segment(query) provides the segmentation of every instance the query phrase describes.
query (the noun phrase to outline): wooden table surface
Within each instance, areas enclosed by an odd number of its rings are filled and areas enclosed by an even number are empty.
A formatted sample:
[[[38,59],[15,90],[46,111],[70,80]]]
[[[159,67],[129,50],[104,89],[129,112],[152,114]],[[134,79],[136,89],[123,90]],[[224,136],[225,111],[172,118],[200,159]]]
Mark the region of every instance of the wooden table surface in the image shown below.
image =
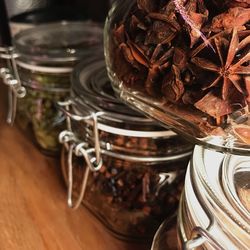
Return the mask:
[[[16,127],[12,127],[6,124],[6,89],[0,81],[0,198],[0,250],[45,250],[43,249],[60,250],[133,250],[150,249],[150,246],[132,244],[126,243],[114,238],[105,229],[103,225],[92,216],[87,210],[82,207],[76,211],[71,211],[66,204],[66,188],[62,180],[59,163],[54,159],[42,155],[25,136]]]
[[[113,237],[105,228],[89,211],[82,207],[75,211],[70,210],[66,204],[66,190],[60,170],[60,165],[59,160],[44,156],[21,131],[14,126],[13,127],[6,124],[7,101],[6,98],[7,94],[5,86],[0,81],[0,198],[0,250],[93,250],[149,250],[151,244],[146,245],[129,243],[121,241]],[[176,244],[175,232],[170,237],[171,246]],[[177,249],[175,245],[173,248],[165,250]]]
[[[124,242],[117,239],[110,235],[99,221],[83,207],[75,211],[70,210],[66,204],[66,188],[62,180],[60,169],[59,161],[45,156],[39,152],[21,131],[14,126],[13,128],[5,123],[7,106],[6,89],[0,81],[0,198],[0,250],[45,250],[43,249],[60,250],[137,250],[150,249],[150,245],[146,246]]]

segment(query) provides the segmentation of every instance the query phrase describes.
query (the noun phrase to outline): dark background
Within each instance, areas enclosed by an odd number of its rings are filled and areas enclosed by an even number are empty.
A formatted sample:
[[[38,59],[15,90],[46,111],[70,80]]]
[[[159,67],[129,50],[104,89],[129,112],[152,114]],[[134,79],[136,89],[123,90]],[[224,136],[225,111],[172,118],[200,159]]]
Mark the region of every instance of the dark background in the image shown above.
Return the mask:
[[[28,23],[33,23],[37,24],[47,22],[62,20],[92,20],[98,22],[104,22],[105,18],[110,7],[111,0],[0,0],[0,46],[9,45],[11,44],[11,41],[9,29],[9,21],[23,22]]]
[[[9,45],[10,43],[10,34],[8,24],[8,16],[4,0],[0,0],[0,46],[5,45]]]

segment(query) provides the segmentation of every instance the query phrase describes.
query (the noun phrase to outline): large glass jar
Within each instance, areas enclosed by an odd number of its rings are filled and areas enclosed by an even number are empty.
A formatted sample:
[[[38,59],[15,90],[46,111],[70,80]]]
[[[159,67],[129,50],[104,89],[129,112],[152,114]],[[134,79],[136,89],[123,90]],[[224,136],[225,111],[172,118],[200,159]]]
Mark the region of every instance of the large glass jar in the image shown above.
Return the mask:
[[[250,182],[250,158],[244,156],[226,155],[212,151],[196,146],[186,176],[184,190],[180,204],[178,219],[178,227],[179,243],[180,249],[216,249],[245,250],[249,249],[250,239]]]
[[[130,109],[119,101],[114,95],[110,82],[107,76],[104,60],[89,58],[76,67],[73,73],[73,81],[70,101],[59,105],[64,106],[68,121],[68,130],[60,133],[60,140],[65,146],[62,152],[62,170],[68,189],[68,203],[70,207],[77,208],[81,203],[86,207],[117,237],[130,240],[151,240],[154,233],[164,218],[168,218],[169,222],[173,219],[178,206],[179,198],[183,183],[185,171],[193,146],[170,130],[162,127],[150,119]]]
[[[56,102],[65,100],[69,95],[70,87],[70,78],[72,70],[81,58],[88,57],[94,53],[102,53],[102,26],[91,22],[61,22],[57,23],[44,24],[21,32],[14,37],[13,44],[14,48],[6,48],[5,53],[1,56],[8,59],[8,63],[9,69],[4,67],[1,71],[6,83],[10,86],[9,101],[11,106],[9,108],[8,122],[13,123],[17,108],[17,122],[20,127],[28,131],[32,130],[34,137],[36,143],[43,152],[53,154],[59,151],[58,135],[64,126],[64,117],[61,112],[56,109]]]
[[[250,6],[249,1],[197,1],[177,1],[171,0],[155,1],[125,0],[115,2],[106,20],[105,32],[105,52],[108,72],[115,90],[120,97],[134,107],[165,124],[196,143],[205,145],[220,150],[243,154],[249,154],[250,144],[249,95],[250,91],[249,86],[250,69],[249,65],[250,55],[249,50],[250,24]]]

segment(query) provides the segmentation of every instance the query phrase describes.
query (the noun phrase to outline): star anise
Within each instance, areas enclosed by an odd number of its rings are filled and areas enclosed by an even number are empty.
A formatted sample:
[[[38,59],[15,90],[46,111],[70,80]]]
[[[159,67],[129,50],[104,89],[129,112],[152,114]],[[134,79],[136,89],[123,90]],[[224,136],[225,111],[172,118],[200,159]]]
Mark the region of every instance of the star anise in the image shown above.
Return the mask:
[[[188,18],[195,27],[196,29],[201,30],[202,27],[205,22],[207,21],[209,13],[203,1],[189,0],[191,1],[187,1],[186,5],[184,6],[187,17],[185,17],[184,13],[182,17],[184,20]],[[188,28],[190,39],[190,47],[192,48],[194,45],[199,39],[201,35],[200,33],[196,33],[198,32],[190,26],[188,26]]]
[[[148,13],[147,17],[151,20],[152,24],[149,28],[147,32],[147,34],[145,38],[145,44],[154,44],[156,45],[160,43],[163,44],[167,44],[171,42],[176,36],[179,30],[180,32],[181,28],[181,27],[178,21],[177,22],[177,17],[175,11],[175,6],[173,2],[174,1],[168,1],[168,3],[164,6],[157,12],[152,12]]]
[[[172,56],[173,52],[173,47],[168,50],[162,53],[162,44],[158,44],[153,51],[152,55],[151,56],[147,56],[144,50],[128,38],[126,42],[121,44],[120,47],[123,52],[125,59],[134,67],[138,69],[140,69],[140,67],[145,67],[147,71],[147,76],[144,84],[145,88],[145,89],[149,94],[154,95],[154,82],[155,84],[157,78],[162,71],[169,67],[169,58]]]
[[[142,10],[147,12],[151,12],[155,10],[157,5],[156,2],[157,1],[147,0],[137,0],[137,2],[138,8]]]
[[[208,27],[208,30],[216,33],[224,30],[236,28],[239,30],[244,30],[246,29],[245,25],[248,21],[249,23],[250,15],[250,9],[248,8],[237,7],[233,8],[230,8],[228,11],[214,17],[212,21],[212,25]]]
[[[232,7],[238,6],[246,8],[249,8],[250,6],[250,0],[226,0],[224,3],[225,6]]]
[[[249,8],[250,6],[250,0],[209,0],[211,1],[218,7],[216,8],[224,9],[222,8],[235,7],[240,7]]]
[[[167,73],[163,79],[162,83],[162,87],[161,90],[163,94],[165,99],[173,103],[175,103],[179,101],[182,96],[184,92],[184,82],[181,78],[181,74],[182,70],[186,68],[187,62],[187,57],[186,52],[182,49],[177,47],[174,49],[174,53],[173,55],[171,71]]]
[[[206,130],[204,125],[223,129],[227,126],[232,114],[239,108],[246,108],[250,106],[250,17],[249,0],[133,0],[136,2],[126,17],[114,25],[114,54],[112,58],[115,71],[120,79],[128,86],[154,97],[166,101],[166,105],[177,107],[176,112],[185,109],[190,118],[193,111],[199,117],[196,121],[201,130]]]
[[[210,53],[210,56],[206,57],[207,53],[206,52],[207,48],[202,45],[195,49],[192,54],[193,58],[191,59],[192,63],[208,72],[215,77],[209,82],[204,84],[202,90],[213,89],[220,89],[220,94],[223,100],[228,100],[231,92],[237,91],[242,94],[243,99],[246,94],[246,87],[244,82],[246,78],[250,71],[250,67],[249,63],[250,57],[249,49],[250,43],[250,35],[239,31],[236,28],[231,31],[227,31],[219,33],[209,39],[216,49],[216,54]],[[233,99],[228,101],[232,103]],[[206,74],[204,71],[204,77]],[[206,81],[205,77],[203,80]]]

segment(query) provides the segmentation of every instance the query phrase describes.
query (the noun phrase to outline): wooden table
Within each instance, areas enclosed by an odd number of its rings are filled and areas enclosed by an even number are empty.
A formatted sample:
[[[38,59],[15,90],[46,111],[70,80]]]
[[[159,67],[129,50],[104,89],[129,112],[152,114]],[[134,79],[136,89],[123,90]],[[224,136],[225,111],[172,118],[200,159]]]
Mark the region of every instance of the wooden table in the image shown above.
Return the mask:
[[[104,227],[95,217],[82,207],[76,211],[71,211],[66,204],[66,188],[63,182],[60,170],[60,165],[59,161],[42,155],[34,146],[16,127],[12,127],[6,124],[6,89],[0,81],[0,191],[0,195],[1,199],[0,204],[0,250],[42,250],[47,249],[58,250],[137,250],[150,249],[150,245],[139,245],[126,243],[114,238],[106,231]]]
[[[39,152],[33,145],[16,127],[12,127],[6,124],[6,109],[7,111],[6,89],[0,81],[0,198],[0,250],[45,250],[43,249],[60,250],[134,250],[149,249],[150,246],[131,244],[116,239],[107,232],[102,224],[93,217],[87,210],[82,207],[76,211],[71,211],[66,204],[66,188],[62,180],[59,162],[52,158],[46,157]]]
[[[0,81],[0,172],[0,250],[42,250],[46,249],[57,250],[118,250],[149,249],[151,246],[146,246],[126,243],[113,238],[105,229],[103,225],[92,216],[87,210],[82,207],[76,211],[71,211],[66,204],[66,188],[62,180],[59,162],[52,158],[46,157],[40,153],[26,137],[17,128],[6,125],[6,90]]]

